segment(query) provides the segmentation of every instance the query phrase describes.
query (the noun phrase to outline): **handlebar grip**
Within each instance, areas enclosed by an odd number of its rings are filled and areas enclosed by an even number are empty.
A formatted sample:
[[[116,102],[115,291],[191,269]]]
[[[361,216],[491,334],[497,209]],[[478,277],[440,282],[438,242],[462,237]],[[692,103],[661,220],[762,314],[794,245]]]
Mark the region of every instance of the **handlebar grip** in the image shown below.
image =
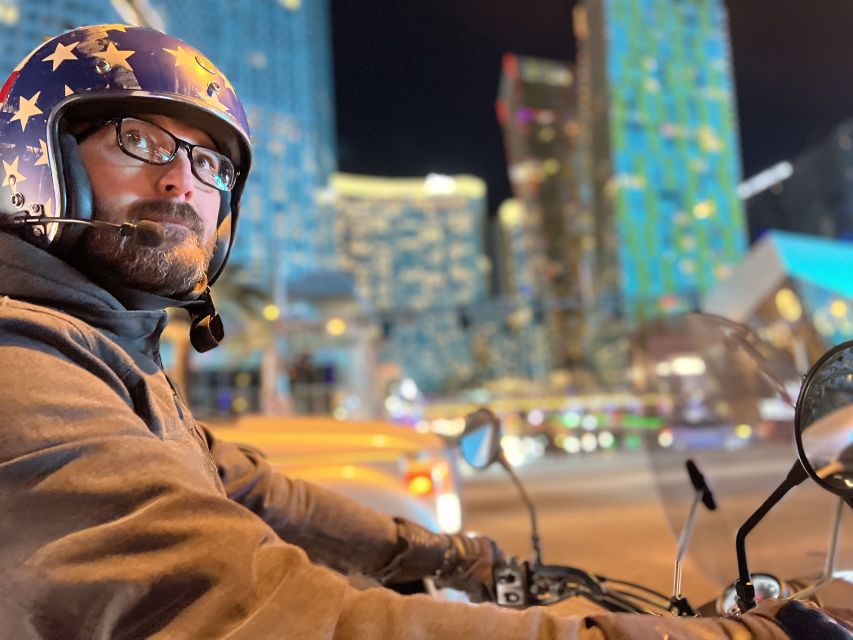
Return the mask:
[[[692,485],[696,491],[702,491],[702,503],[711,511],[716,510],[716,503],[713,495],[704,477],[692,459],[687,459],[686,466]]]

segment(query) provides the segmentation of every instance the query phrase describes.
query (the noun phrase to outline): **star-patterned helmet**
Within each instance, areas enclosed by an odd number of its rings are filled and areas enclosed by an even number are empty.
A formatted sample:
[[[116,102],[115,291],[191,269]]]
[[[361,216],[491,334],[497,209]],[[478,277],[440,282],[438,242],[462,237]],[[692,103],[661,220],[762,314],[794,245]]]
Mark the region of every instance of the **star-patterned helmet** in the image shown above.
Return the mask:
[[[0,158],[3,170],[0,191],[0,215],[29,215],[77,219],[91,219],[91,191],[75,139],[69,129],[75,123],[90,122],[136,113],[155,113],[180,119],[208,134],[220,151],[232,159],[238,173],[232,191],[222,193],[217,246],[207,274],[211,284],[223,268],[233,242],[241,194],[251,163],[251,146],[247,118],[231,83],[204,55],[181,40],[152,29],[116,24],[79,27],[43,43],[21,62],[0,89]],[[27,227],[27,239],[60,256],[73,251],[83,227],[79,225],[53,225]]]

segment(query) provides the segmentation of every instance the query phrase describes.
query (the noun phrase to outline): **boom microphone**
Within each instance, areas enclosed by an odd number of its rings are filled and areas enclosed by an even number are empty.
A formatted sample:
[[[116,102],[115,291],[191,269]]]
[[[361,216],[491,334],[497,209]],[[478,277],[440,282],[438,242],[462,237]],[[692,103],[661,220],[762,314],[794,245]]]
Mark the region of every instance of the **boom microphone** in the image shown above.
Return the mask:
[[[165,232],[161,224],[148,220],[142,220],[137,223],[124,222],[120,224],[96,220],[83,220],[63,218],[56,218],[45,216],[21,216],[4,223],[0,222],[4,226],[10,227],[29,226],[38,226],[52,224],[77,224],[91,227],[116,230],[123,237],[131,237],[141,245],[155,247],[163,243],[165,239]]]

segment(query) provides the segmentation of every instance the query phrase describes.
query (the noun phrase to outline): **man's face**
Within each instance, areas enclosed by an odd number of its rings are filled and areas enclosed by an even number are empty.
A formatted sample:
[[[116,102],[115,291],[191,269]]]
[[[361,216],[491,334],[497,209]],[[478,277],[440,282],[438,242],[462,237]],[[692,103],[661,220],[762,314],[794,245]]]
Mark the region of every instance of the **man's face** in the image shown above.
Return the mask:
[[[90,179],[93,195],[94,219],[117,223],[147,219],[158,223],[164,228],[165,236],[163,243],[155,247],[145,246],[112,230],[91,229],[86,238],[86,250],[88,258],[129,286],[160,295],[179,295],[190,291],[203,280],[216,243],[216,229],[220,203],[220,192],[194,176],[186,150],[180,147],[174,160],[166,165],[153,165],[126,155],[117,145],[115,125],[106,125],[81,142],[80,147],[83,162]],[[133,116],[157,124],[186,142],[214,148],[214,144],[205,133],[174,118],[156,115]]]

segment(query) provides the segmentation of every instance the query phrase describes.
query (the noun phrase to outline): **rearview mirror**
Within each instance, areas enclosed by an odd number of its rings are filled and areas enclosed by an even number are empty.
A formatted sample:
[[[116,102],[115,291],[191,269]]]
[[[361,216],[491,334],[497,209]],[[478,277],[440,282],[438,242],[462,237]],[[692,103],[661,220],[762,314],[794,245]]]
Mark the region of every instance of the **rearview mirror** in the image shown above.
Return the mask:
[[[482,408],[467,415],[465,419],[465,428],[458,442],[461,454],[464,460],[472,467],[479,470],[484,469],[499,459],[501,452],[500,444],[501,436],[500,419],[488,409]]]
[[[843,497],[853,497],[853,341],[840,345],[830,350],[814,365],[806,376],[796,409],[795,420],[795,436],[800,462],[811,477],[824,488]]]

